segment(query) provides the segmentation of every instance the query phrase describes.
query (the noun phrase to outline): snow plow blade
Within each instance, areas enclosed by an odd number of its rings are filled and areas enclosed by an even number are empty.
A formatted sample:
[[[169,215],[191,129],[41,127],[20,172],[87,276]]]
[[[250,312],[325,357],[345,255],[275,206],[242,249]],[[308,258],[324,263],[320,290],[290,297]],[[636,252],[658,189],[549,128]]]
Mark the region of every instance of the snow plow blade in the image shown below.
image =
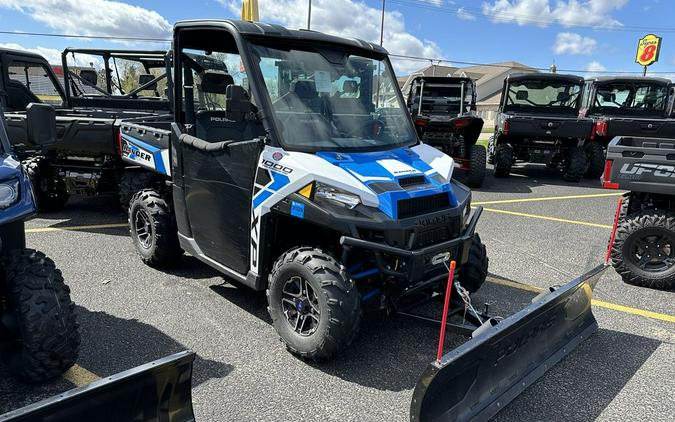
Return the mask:
[[[550,289],[534,298],[530,305],[513,315],[497,323],[487,324],[476,330],[469,341],[444,355],[441,360],[432,362],[419,379],[413,393],[410,416],[412,421],[418,422],[487,420],[497,413],[583,341],[597,330],[597,323],[591,309],[592,290],[607,266],[601,265],[576,279],[556,289]]]
[[[86,421],[119,422],[194,422],[194,416],[191,395],[192,367],[195,356],[194,352],[184,351],[157,360],[68,391],[39,402],[24,407],[0,416],[0,421],[24,422],[31,421],[59,422]]]

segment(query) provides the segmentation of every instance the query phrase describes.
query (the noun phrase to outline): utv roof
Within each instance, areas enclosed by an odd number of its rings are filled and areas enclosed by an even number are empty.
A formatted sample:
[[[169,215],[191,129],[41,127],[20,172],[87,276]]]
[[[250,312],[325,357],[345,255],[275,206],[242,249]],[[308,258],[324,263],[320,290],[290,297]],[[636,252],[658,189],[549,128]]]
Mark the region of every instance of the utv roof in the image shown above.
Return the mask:
[[[213,29],[221,28],[233,30],[237,33],[246,38],[259,38],[274,40],[288,40],[305,41],[315,43],[327,43],[339,45],[356,49],[365,50],[380,54],[387,54],[386,50],[380,46],[357,38],[343,38],[309,30],[298,30],[288,29],[283,26],[265,23],[233,20],[221,20],[206,19],[202,20],[186,20],[175,23],[174,29],[190,28]]]
[[[589,78],[587,80],[596,82],[602,84],[616,82],[649,82],[662,84],[666,85],[672,83],[672,81],[665,78],[655,77],[633,76],[626,75],[622,76],[601,76],[597,77]]]
[[[37,60],[46,61],[44,57],[39,54],[31,52],[24,50],[13,49],[7,48],[0,48],[0,53],[4,54],[8,54],[26,57]]]
[[[542,80],[561,81],[565,81],[574,83],[583,84],[585,78],[575,75],[566,74],[548,73],[516,73],[507,76],[507,80],[511,81],[534,80]]]

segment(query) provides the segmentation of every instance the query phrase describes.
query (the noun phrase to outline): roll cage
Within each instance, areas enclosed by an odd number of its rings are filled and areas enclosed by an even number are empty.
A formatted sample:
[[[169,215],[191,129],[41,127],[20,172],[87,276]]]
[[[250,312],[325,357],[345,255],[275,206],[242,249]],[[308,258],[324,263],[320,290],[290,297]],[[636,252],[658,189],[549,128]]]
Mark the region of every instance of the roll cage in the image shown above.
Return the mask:
[[[62,53],[63,82],[67,101],[67,106],[71,108],[81,107],[108,108],[130,108],[168,110],[170,101],[158,89],[158,83],[167,78],[167,71],[171,65],[170,56],[164,50],[130,50],[90,49],[66,48]],[[123,89],[118,64],[119,60],[137,63],[146,74],[139,75],[138,86],[127,92]],[[98,72],[94,69],[81,69],[79,75],[68,62],[69,56],[74,57],[78,54],[100,57],[103,65],[103,72]],[[141,92],[146,90],[155,91],[153,96],[138,96]],[[100,73],[104,79],[99,85],[98,79]],[[160,72],[151,72],[159,68]],[[167,96],[171,89],[167,87]]]

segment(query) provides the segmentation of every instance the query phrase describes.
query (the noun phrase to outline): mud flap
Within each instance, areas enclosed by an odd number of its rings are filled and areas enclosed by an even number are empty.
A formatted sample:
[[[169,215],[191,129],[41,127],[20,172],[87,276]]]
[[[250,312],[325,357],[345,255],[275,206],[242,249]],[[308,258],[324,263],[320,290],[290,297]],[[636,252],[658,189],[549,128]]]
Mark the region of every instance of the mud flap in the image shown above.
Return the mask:
[[[413,393],[410,415],[412,421],[450,421],[487,420],[498,412],[596,330],[598,326],[591,309],[592,290],[607,265],[601,265],[569,283],[534,298],[533,303],[515,314],[495,324],[484,326],[474,332],[472,339],[443,356],[440,362],[432,362],[419,379]]]
[[[31,421],[67,422],[82,421],[123,422],[127,421],[142,422],[158,421],[171,422],[191,422],[195,420],[192,406],[191,393],[192,367],[195,356],[193,352],[184,351],[131,369],[71,390],[61,394],[16,410],[0,416],[0,421],[24,422]]]

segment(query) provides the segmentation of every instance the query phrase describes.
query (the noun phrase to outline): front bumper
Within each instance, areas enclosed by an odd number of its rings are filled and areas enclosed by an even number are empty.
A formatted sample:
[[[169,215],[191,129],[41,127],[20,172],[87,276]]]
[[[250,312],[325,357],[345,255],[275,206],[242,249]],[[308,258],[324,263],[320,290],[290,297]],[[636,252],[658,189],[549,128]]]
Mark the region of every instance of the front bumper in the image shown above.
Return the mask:
[[[475,234],[475,228],[482,212],[482,207],[478,207],[472,212],[464,229],[457,238],[434,245],[412,250],[404,249],[377,242],[346,236],[340,237],[340,242],[347,254],[353,249],[359,249],[372,253],[379,271],[383,274],[405,279],[408,283],[413,284],[423,281],[433,281],[446,273],[444,264],[454,259],[461,266],[467,262],[472,241]],[[391,268],[387,258],[395,258],[401,261],[400,269]]]

